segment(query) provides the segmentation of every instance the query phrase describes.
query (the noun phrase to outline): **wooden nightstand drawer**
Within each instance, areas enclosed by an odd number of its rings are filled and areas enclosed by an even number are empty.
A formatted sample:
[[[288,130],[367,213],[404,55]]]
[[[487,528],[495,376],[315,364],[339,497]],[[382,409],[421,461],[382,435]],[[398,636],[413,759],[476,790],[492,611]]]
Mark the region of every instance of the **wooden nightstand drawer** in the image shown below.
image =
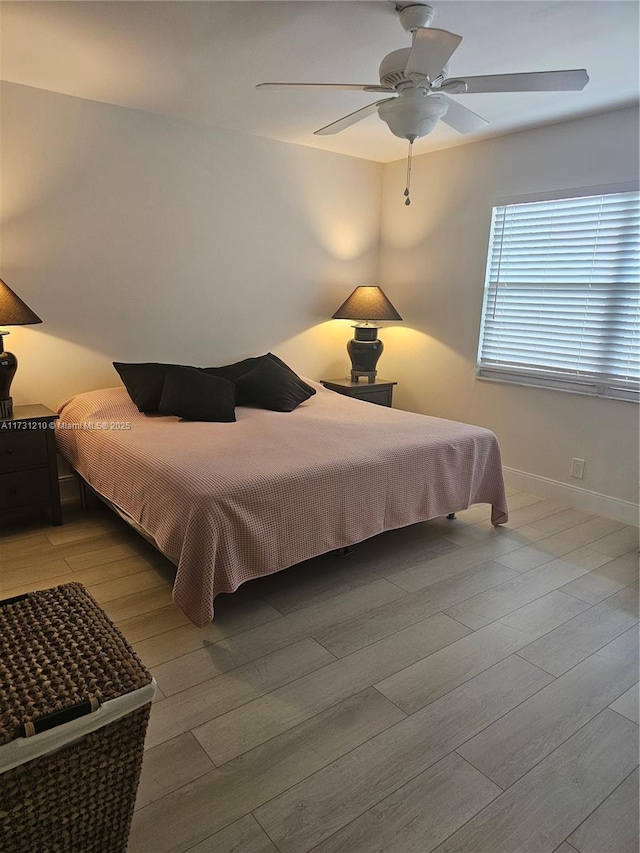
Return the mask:
[[[39,467],[47,465],[48,455],[45,430],[36,429],[22,430],[14,428],[0,429],[0,473],[19,469]]]
[[[46,509],[50,511],[52,524],[59,526],[62,522],[57,463],[57,451],[53,426],[58,417],[56,413],[41,404],[16,406],[12,416],[0,419],[0,510],[15,510],[22,514],[31,507],[40,511]],[[0,521],[4,521],[11,513],[1,512]]]
[[[388,407],[392,406],[393,387],[397,384],[395,381],[382,380],[377,380],[371,383],[364,383],[352,382],[347,379],[336,379],[334,380],[321,380],[321,384],[328,389],[337,393],[367,402]]]
[[[46,503],[50,502],[50,487],[49,470],[45,468],[19,471],[0,475],[0,509],[8,509],[28,506],[32,504]]]
[[[391,393],[387,390],[374,390],[370,392],[361,392],[357,395],[357,399],[372,403],[389,407],[391,404]]]

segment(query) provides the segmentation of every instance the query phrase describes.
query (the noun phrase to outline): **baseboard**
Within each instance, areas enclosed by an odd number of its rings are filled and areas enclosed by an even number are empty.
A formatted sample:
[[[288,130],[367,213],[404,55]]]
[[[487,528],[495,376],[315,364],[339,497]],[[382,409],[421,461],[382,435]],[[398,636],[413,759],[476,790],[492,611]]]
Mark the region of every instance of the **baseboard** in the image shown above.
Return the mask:
[[[638,525],[640,507],[632,502],[584,489],[580,487],[510,468],[505,466],[503,469],[505,481],[509,486],[543,497],[552,499],[588,512],[608,517],[617,521],[632,525]]]

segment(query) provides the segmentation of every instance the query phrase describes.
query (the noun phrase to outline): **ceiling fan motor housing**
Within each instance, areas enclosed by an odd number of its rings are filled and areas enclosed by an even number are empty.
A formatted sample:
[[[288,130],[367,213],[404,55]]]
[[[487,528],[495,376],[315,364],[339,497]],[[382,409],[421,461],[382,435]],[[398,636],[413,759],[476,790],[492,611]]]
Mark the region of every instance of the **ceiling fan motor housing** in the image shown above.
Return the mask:
[[[404,73],[411,50],[411,48],[403,48],[394,51],[385,56],[380,65],[379,70],[380,85],[395,88],[398,84],[407,80]]]
[[[444,98],[437,95],[427,95],[423,89],[409,88],[402,91],[398,97],[381,104],[378,108],[378,116],[386,122],[393,134],[400,138],[412,141],[425,136],[433,130],[439,121],[447,113],[448,105]]]
[[[389,88],[396,88],[403,83],[411,83],[415,86],[415,80],[405,77],[405,69],[411,52],[411,48],[404,48],[392,52],[385,56],[379,67],[379,74],[380,84]],[[448,62],[442,69],[439,76],[435,79],[436,85],[448,77]],[[433,84],[435,80],[428,80],[428,78],[424,78],[424,85]]]

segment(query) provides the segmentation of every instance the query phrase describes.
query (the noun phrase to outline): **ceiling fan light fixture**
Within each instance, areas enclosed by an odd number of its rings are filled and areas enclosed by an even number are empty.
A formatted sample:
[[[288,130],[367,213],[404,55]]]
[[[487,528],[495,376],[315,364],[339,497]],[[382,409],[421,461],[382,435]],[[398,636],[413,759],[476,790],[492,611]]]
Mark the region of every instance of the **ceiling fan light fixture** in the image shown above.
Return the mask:
[[[426,95],[422,89],[407,89],[402,91],[398,97],[378,106],[378,115],[388,126],[390,130],[395,136],[412,141],[425,136],[434,130],[438,122],[447,112],[448,104],[445,100],[437,95]]]

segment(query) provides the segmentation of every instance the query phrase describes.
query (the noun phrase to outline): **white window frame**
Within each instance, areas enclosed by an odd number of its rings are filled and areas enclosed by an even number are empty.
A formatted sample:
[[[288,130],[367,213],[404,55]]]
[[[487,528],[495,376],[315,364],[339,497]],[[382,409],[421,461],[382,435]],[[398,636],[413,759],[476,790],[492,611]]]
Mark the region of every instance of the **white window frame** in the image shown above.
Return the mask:
[[[597,396],[640,403],[640,395],[638,391],[627,387],[616,387],[615,381],[599,382],[585,378],[558,375],[537,367],[523,367],[482,364],[481,357],[485,328],[485,319],[490,293],[491,254],[496,208],[510,205],[640,191],[638,181],[549,191],[492,199],[490,210],[491,222],[486,253],[487,257],[483,298],[476,363],[476,379],[486,381],[549,389],[592,396]]]

